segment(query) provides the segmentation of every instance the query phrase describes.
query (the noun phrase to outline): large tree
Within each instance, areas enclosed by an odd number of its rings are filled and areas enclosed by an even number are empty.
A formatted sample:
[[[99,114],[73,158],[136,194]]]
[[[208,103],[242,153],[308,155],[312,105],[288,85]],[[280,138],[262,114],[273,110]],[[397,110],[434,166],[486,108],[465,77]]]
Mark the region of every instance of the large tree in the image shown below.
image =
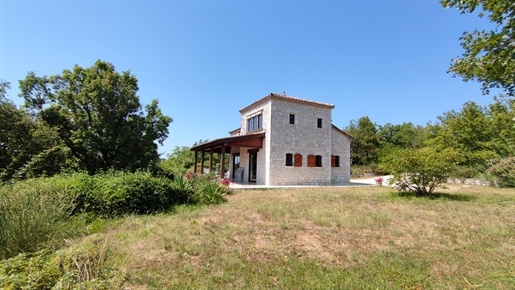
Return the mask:
[[[463,13],[473,13],[478,7],[483,11],[479,13],[479,17],[486,17],[495,25],[495,29],[489,31],[476,29],[471,32],[465,32],[460,38],[461,44],[465,51],[463,55],[453,60],[449,71],[460,76],[466,81],[471,80],[475,80],[483,84],[483,93],[488,94],[491,88],[501,88],[511,97],[515,97],[515,0],[442,0],[441,3],[445,8],[454,7]]]
[[[379,141],[377,125],[371,121],[369,117],[365,116],[357,120],[351,120],[349,126],[345,127],[345,131],[352,135],[354,138],[351,144],[351,163],[358,165],[366,165],[379,162],[377,154],[379,147]]]
[[[25,106],[29,108],[52,128],[56,128],[60,138],[81,167],[91,174],[108,169],[135,170],[155,164],[159,159],[156,141],[161,144],[168,137],[168,126],[172,119],[162,113],[156,100],[146,106],[144,113],[139,101],[137,79],[127,71],[120,73],[115,71],[115,67],[110,63],[98,60],[91,68],[83,68],[77,65],[71,70],[65,70],[59,75],[38,77],[32,71],[25,79],[20,81],[20,96],[25,99]]]

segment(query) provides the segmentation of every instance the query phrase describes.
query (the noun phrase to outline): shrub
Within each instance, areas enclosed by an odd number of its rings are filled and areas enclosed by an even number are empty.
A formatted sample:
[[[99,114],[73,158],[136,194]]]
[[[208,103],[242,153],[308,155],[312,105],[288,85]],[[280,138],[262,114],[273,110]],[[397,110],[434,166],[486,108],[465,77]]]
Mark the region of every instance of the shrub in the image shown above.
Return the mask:
[[[3,259],[13,256],[21,252],[28,252],[40,250],[47,247],[52,248],[62,243],[62,239],[70,235],[73,230],[73,223],[70,223],[70,215],[75,207],[74,200],[70,197],[70,193],[65,190],[67,189],[55,190],[51,184],[40,179],[4,186],[0,189],[0,258]]]
[[[192,176],[191,180],[192,184],[194,201],[200,204],[218,204],[226,201],[225,195],[231,193],[230,189],[228,186],[221,184],[219,177],[211,173],[210,174],[198,175]]]
[[[47,250],[37,251],[39,252],[20,254],[3,262],[0,268],[0,289],[107,289],[120,288],[123,282],[124,276],[113,269],[105,266],[105,262],[107,253],[107,245],[104,240],[94,237],[87,239],[81,243],[54,253]]]
[[[97,214],[109,216],[116,216],[128,214],[145,214],[168,210],[180,200],[179,196],[172,186],[172,182],[168,178],[162,177],[153,177],[150,173],[146,172],[127,173],[118,171],[99,174],[91,177],[92,183],[90,187],[90,192],[87,192],[82,203],[86,211],[91,211]]]
[[[400,149],[392,152],[381,159],[381,166],[385,172],[392,174],[390,181],[399,191],[410,191],[414,192],[419,196],[432,194],[435,188],[445,188],[442,184],[446,182],[456,163],[458,161],[459,155],[456,151],[447,149],[439,152],[435,149],[426,147],[419,149]]]
[[[515,187],[515,156],[507,156],[509,157],[493,159],[489,163],[489,167],[486,172],[499,181],[502,187]]]

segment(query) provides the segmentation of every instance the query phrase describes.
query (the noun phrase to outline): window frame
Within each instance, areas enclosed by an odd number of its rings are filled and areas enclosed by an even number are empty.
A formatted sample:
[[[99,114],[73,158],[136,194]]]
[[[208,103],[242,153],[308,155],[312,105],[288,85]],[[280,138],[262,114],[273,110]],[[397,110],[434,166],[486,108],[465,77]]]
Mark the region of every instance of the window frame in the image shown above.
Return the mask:
[[[322,158],[322,156],[320,155],[316,155],[315,158],[315,167],[323,167]]]
[[[317,128],[323,128],[323,124],[322,120],[324,119],[321,118],[317,118]]]
[[[331,167],[340,167],[340,156],[338,155],[331,155]]]
[[[293,124],[294,126],[295,122],[295,114],[289,114],[289,124]]]
[[[247,132],[251,132],[256,131],[262,129],[263,122],[262,119],[262,113],[261,113],[254,115],[247,118]]]
[[[285,166],[292,166],[294,165],[293,158],[293,154],[289,153],[286,154],[286,159]]]

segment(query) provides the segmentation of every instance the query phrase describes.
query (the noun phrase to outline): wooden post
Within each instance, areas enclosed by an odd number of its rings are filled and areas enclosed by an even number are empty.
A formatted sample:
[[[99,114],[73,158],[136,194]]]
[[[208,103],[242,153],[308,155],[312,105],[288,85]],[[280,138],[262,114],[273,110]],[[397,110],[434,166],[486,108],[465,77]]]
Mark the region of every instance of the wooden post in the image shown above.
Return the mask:
[[[221,157],[221,166],[220,175],[221,179],[224,179],[224,175],[225,159],[225,154],[226,146],[224,145],[222,146]]]
[[[212,172],[213,166],[213,153],[214,149],[212,147],[210,150],[210,159],[209,168],[209,172]]]
[[[204,172],[204,159],[205,155],[204,151],[201,151],[201,166],[200,173],[203,174]]]
[[[198,151],[195,150],[195,155],[194,160],[195,158],[194,162],[195,160],[194,165],[194,174],[198,173],[197,172],[197,167],[198,155]]]

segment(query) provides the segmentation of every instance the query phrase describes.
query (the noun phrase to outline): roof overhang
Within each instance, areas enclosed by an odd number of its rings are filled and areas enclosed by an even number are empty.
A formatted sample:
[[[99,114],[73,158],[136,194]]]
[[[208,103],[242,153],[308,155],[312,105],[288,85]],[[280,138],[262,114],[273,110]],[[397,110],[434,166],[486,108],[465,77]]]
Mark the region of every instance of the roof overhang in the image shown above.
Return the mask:
[[[258,148],[262,148],[262,145],[265,135],[264,131],[259,133],[249,134],[217,139],[200,144],[191,148],[190,151],[201,151],[203,152],[208,151],[212,151],[218,153],[222,153],[222,147],[226,147],[226,152],[228,152],[227,147],[239,147]]]

